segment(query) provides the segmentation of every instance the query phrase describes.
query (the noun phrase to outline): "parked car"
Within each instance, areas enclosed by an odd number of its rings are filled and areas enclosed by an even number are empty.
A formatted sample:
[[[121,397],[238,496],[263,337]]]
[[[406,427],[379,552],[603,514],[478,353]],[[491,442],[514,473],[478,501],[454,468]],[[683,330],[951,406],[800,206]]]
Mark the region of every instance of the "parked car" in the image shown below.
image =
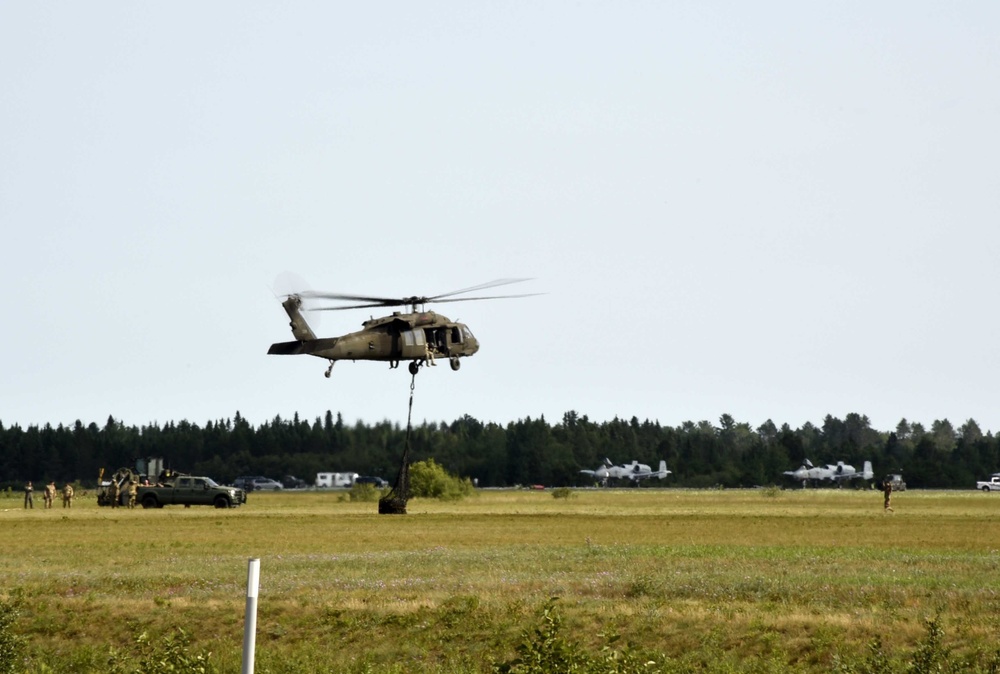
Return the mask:
[[[235,479],[233,485],[240,488],[248,492],[252,491],[269,490],[279,490],[283,488],[281,483],[263,476],[242,476]]]
[[[267,490],[277,491],[283,489],[283,485],[279,481],[264,477],[258,476],[253,478],[253,487],[254,491]]]
[[[253,484],[254,476],[241,476],[236,478],[233,482],[233,486],[242,489],[247,492],[253,491]]]
[[[306,481],[291,475],[283,476],[282,483],[285,489],[297,489],[306,488],[308,485]]]
[[[373,476],[360,476],[354,479],[354,484],[371,484],[378,489],[382,489],[388,487],[388,482],[381,477]]]

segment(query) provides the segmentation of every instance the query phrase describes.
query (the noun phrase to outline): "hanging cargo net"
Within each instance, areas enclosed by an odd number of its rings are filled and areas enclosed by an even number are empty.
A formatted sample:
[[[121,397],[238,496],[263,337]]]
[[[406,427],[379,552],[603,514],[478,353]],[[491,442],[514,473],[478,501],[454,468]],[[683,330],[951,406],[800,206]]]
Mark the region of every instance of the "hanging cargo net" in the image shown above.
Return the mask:
[[[379,500],[378,510],[379,514],[406,514],[406,505],[410,496],[409,479],[409,455],[412,424],[412,410],[416,376],[414,373],[411,380],[408,419],[401,465],[395,482],[390,492]]]

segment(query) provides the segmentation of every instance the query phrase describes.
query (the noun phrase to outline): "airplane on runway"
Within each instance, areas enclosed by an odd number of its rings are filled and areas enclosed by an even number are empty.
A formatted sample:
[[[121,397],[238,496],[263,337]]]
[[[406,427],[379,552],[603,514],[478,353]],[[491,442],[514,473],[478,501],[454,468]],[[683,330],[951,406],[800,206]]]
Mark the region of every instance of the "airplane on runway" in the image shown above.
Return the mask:
[[[603,486],[607,486],[609,479],[627,478],[637,486],[642,480],[654,477],[662,479],[672,472],[667,469],[665,461],[660,460],[658,470],[654,471],[650,466],[634,460],[630,463],[615,466],[607,457],[601,467],[594,470],[580,470],[582,474],[590,475],[599,480]]]
[[[814,466],[809,459],[805,459],[804,464],[794,471],[785,471],[783,474],[801,482],[805,488],[811,480],[814,484],[826,480],[839,484],[854,479],[869,481],[874,478],[871,461],[865,461],[862,472],[857,471],[853,466],[840,461],[836,465]]]

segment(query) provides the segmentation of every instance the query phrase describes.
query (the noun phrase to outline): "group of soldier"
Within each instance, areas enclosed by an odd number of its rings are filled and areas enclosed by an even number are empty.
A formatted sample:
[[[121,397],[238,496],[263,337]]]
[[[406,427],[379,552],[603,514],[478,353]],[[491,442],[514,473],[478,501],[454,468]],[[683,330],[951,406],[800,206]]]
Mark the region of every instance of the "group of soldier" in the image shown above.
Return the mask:
[[[124,490],[128,497],[126,506],[131,509],[135,507],[138,487],[138,482],[134,480],[122,485],[112,479],[110,487],[111,507],[115,508],[121,505],[121,492]],[[44,508],[52,508],[58,492],[55,481],[47,483],[43,491]],[[71,483],[66,483],[62,490],[63,508],[71,508],[74,496],[74,489]],[[28,481],[24,488],[24,509],[33,509],[33,497],[34,489],[32,481]]]
[[[47,509],[52,508],[58,491],[55,482],[51,481],[45,487],[43,493],[44,507]],[[62,490],[63,508],[71,508],[74,495],[74,488],[70,483],[66,483]],[[33,492],[34,490],[32,482],[28,481],[24,488],[24,509],[33,509]]]
[[[110,504],[112,508],[117,508],[121,503],[121,494],[122,486],[117,481],[112,479],[109,487],[111,499]],[[129,481],[125,486],[125,490],[128,496],[127,507],[132,510],[135,506],[138,486],[138,482],[134,479]]]
[[[122,504],[131,509],[135,507],[139,483],[136,479],[120,482],[111,479],[108,491],[111,508],[117,508]],[[50,481],[43,490],[44,508],[52,508],[57,496],[58,491],[55,481]],[[66,483],[62,490],[63,508],[71,508],[74,497],[74,488],[71,483]],[[24,509],[33,509],[33,501],[34,487],[32,481],[27,481],[24,487]],[[127,496],[127,501],[123,504],[121,496],[124,492]]]

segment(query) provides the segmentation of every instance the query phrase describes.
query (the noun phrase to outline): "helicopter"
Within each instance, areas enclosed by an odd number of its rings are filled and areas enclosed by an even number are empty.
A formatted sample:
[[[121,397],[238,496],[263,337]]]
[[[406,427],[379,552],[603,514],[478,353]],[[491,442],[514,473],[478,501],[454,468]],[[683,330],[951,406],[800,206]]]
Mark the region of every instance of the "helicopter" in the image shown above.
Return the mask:
[[[414,296],[394,298],[321,292],[305,290],[285,295],[281,305],[288,315],[294,341],[275,343],[267,350],[270,355],[309,355],[329,360],[329,365],[324,375],[329,378],[335,363],[340,360],[364,360],[388,362],[391,369],[397,368],[401,361],[409,360],[409,373],[416,375],[422,365],[436,366],[436,359],[447,358],[452,370],[457,371],[461,366],[461,358],[474,355],[480,348],[479,342],[467,325],[453,321],[445,316],[425,309],[425,304],[464,301],[528,297],[539,293],[466,297],[455,297],[462,294],[530,280],[526,278],[500,279],[463,289],[432,296]],[[327,311],[396,306],[409,307],[409,313],[395,311],[389,316],[373,317],[362,323],[362,330],[337,337],[318,338],[303,317],[302,311]],[[314,306],[314,301],[355,302],[346,306]]]

